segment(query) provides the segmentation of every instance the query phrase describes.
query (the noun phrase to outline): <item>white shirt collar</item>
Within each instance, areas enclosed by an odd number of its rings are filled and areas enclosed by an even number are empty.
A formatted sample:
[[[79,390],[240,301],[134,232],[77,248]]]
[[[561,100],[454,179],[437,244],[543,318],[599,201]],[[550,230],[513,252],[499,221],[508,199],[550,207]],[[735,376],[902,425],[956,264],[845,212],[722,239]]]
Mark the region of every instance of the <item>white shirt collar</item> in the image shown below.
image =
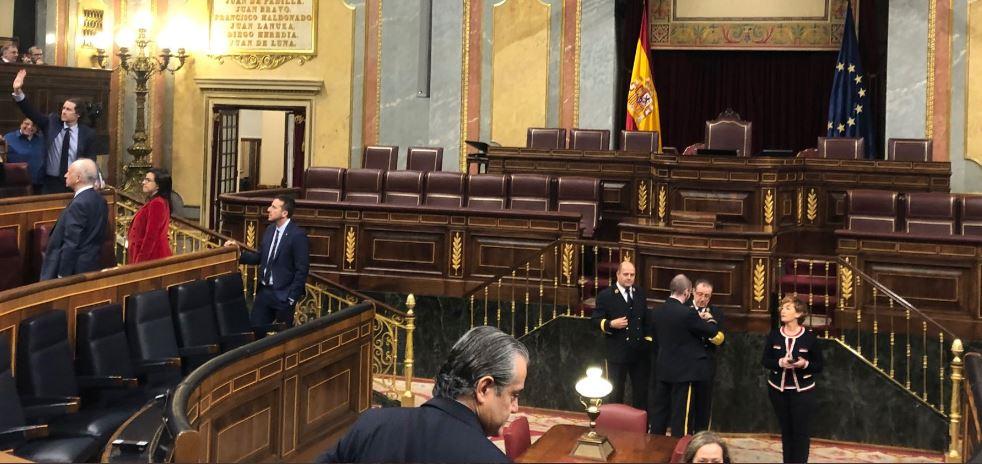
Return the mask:
[[[285,222],[281,226],[277,226],[276,229],[281,234],[283,233],[285,229],[289,224],[291,220],[290,218],[287,218]]]
[[[92,189],[95,187],[91,185],[87,185],[75,191],[73,198],[77,197],[79,194],[86,190]]]

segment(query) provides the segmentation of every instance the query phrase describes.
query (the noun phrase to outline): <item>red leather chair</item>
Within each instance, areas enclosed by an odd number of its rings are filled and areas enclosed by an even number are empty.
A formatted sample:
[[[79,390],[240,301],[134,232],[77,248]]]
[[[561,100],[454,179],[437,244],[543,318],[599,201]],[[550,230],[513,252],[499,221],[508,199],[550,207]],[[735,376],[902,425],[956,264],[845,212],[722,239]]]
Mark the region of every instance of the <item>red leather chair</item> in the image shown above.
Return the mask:
[[[519,416],[507,426],[503,428],[502,432],[505,448],[505,453],[510,459],[515,460],[527,450],[531,445],[531,434],[528,419],[524,416]]]
[[[377,204],[381,202],[383,171],[376,169],[349,169],[345,175],[345,184],[344,201],[348,202]]]
[[[5,270],[0,273],[0,291],[17,287],[23,284],[23,257],[19,249],[18,244],[17,229],[10,227],[0,229],[0,269]]]
[[[898,210],[897,201],[898,193],[879,190],[849,190],[847,196],[847,205],[848,217],[847,228],[852,231],[858,231],[880,233],[890,233],[895,232],[897,224],[897,216]]]
[[[419,206],[422,204],[423,181],[424,173],[417,171],[388,171],[386,174],[384,198],[384,203],[396,205]]]
[[[887,160],[918,162],[926,162],[931,161],[932,145],[932,139],[908,139],[892,138],[888,140]]]
[[[566,130],[562,128],[529,128],[527,132],[527,138],[526,147],[530,148],[551,150],[566,149]]]
[[[362,167],[367,169],[390,170],[396,170],[398,158],[398,146],[366,146],[364,150]]]
[[[651,153],[652,152],[658,152],[659,134],[657,131],[633,131],[621,130],[620,147],[622,151]]]
[[[490,210],[505,209],[508,186],[508,177],[502,175],[486,174],[468,176],[468,192],[467,207],[475,209]]]
[[[955,225],[956,197],[948,193],[940,192],[912,192],[907,194],[906,209],[906,224],[905,229],[907,233],[937,235],[950,235],[955,233]]]
[[[337,167],[312,167],[307,169],[304,180],[304,199],[310,200],[334,202],[340,202],[342,198],[343,185],[346,169]]]
[[[410,147],[407,152],[407,170],[423,172],[442,171],[443,161],[443,148],[439,147]]]
[[[31,247],[31,263],[32,277],[31,282],[35,281],[39,278],[44,257],[47,247],[50,234],[54,227],[54,222],[49,223],[36,224],[31,232],[32,236]]]
[[[818,152],[817,148],[807,148],[798,152],[796,156],[802,158],[818,158]]]
[[[976,195],[965,195],[960,200],[960,216],[961,220],[960,227],[960,234],[968,236],[982,236],[982,196]]]
[[[509,208],[517,210],[549,211],[550,203],[550,193],[551,176],[536,174],[511,174],[509,202]]]
[[[4,184],[0,188],[0,198],[26,196],[31,195],[32,189],[32,184],[27,163],[3,163],[4,177]]]
[[[859,138],[837,137],[833,138],[827,137],[819,137],[817,146],[818,152],[818,157],[822,158],[839,159],[850,159],[854,160],[863,158],[865,153],[864,142],[864,138]]]
[[[685,451],[691,441],[693,437],[692,435],[686,435],[680,438],[673,450],[670,462],[674,464],[683,463],[684,459]]]
[[[610,130],[581,129],[575,128],[571,130],[569,143],[570,149],[575,150],[608,151],[610,148],[609,140],[610,136]]]
[[[613,403],[601,405],[600,412],[596,423],[597,427],[609,430],[617,430],[630,432],[643,433],[647,433],[647,412],[624,404]]]
[[[464,194],[466,177],[463,173],[457,172],[430,172],[426,174],[426,193],[424,205],[446,208],[459,208],[464,206]]]
[[[588,238],[592,237],[600,219],[599,205],[600,201],[600,184],[599,179],[582,177],[559,177],[557,191],[557,210],[563,212],[576,212],[581,214],[580,226],[584,237]]]

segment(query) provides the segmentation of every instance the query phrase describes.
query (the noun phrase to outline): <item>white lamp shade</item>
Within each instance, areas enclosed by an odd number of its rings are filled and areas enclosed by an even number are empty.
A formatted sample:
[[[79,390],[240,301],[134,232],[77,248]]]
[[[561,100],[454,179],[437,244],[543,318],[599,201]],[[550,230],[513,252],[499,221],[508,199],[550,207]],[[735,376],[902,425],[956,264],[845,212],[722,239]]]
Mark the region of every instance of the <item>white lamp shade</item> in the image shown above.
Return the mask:
[[[612,390],[612,385],[607,379],[603,378],[602,368],[597,367],[592,367],[587,369],[587,376],[581,379],[576,383],[575,388],[578,394],[584,398],[597,399],[603,398],[610,394]]]

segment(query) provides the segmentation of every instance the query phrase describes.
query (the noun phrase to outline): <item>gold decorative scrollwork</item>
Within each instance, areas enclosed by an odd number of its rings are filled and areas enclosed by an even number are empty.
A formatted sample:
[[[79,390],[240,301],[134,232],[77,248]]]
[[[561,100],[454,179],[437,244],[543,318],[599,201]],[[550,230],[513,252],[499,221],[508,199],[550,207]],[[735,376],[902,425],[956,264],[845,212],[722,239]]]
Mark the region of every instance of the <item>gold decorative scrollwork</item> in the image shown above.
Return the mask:
[[[244,68],[251,70],[267,70],[274,69],[289,61],[296,59],[300,65],[304,64],[312,57],[309,55],[297,55],[285,54],[271,55],[245,54],[243,55],[211,55],[211,57],[217,60],[220,64],[224,64],[225,58],[230,58]]]
[[[567,242],[563,244],[562,257],[561,269],[566,285],[572,285],[573,260],[575,247],[572,243]]]
[[[625,262],[633,262],[633,258],[630,250],[623,250],[623,257],[622,261]]]
[[[345,240],[345,253],[344,251],[345,261],[349,267],[353,267],[356,254],[356,232],[354,227],[348,227],[346,231]]]
[[[766,269],[764,259],[757,259],[754,268],[752,278],[753,284],[753,300],[759,305],[764,300],[765,294]]]
[[[373,331],[372,342],[372,378],[383,385],[382,391],[391,399],[396,400],[400,396],[396,387],[399,333],[397,323],[383,316],[376,314],[372,327]]]
[[[460,271],[462,266],[463,256],[463,246],[462,233],[458,231],[454,231],[452,238],[451,251],[451,257],[450,264],[454,275],[460,275]]]
[[[256,242],[256,221],[247,221],[245,238],[246,240],[246,245],[250,247],[255,248]]]
[[[658,217],[659,221],[664,221],[666,217],[667,211],[667,190],[664,184],[659,187],[657,205],[658,203]]]
[[[853,273],[851,269],[845,266],[839,266],[840,271],[839,279],[841,300],[841,305],[844,306],[848,300],[853,296]]]
[[[807,217],[810,222],[814,221],[817,217],[818,213],[818,200],[816,190],[813,188],[809,190],[807,201]]]
[[[643,214],[648,208],[649,194],[647,181],[641,180],[638,187],[638,204],[637,204],[639,213]]]
[[[303,115],[298,114],[294,115],[294,120],[296,124],[303,124],[305,121],[305,116]]]
[[[763,210],[765,223],[767,225],[772,225],[774,221],[774,209],[775,197],[774,193],[772,189],[767,189],[765,193]]]

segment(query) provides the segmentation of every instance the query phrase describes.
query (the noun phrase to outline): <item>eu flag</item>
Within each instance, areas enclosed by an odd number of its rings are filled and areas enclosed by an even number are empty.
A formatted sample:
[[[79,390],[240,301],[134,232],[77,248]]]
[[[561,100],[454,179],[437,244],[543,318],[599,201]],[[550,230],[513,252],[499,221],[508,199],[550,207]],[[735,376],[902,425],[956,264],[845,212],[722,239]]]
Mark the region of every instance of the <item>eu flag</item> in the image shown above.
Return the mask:
[[[827,128],[827,137],[863,137],[865,141],[866,158],[874,158],[876,154],[873,125],[867,80],[860,61],[860,53],[855,31],[851,2],[847,2],[847,9],[841,47],[835,67],[834,78],[829,106]]]

